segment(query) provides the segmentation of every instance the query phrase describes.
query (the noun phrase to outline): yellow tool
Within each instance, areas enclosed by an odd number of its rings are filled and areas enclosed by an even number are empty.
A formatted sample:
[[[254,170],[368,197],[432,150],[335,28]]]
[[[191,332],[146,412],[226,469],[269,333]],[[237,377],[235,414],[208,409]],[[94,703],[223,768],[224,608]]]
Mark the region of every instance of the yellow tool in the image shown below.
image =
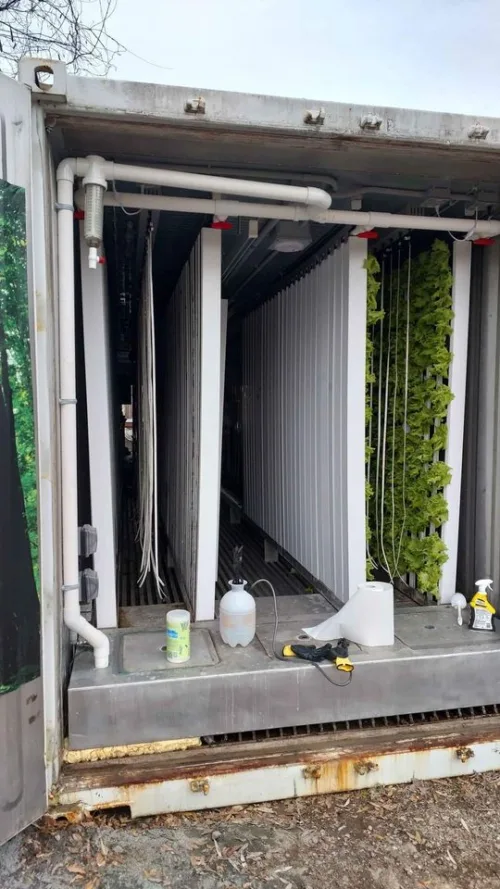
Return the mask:
[[[328,643],[320,647],[302,645],[290,644],[285,645],[282,651],[282,658],[289,658],[296,657],[316,664],[325,661],[332,663],[339,671],[352,674],[354,667],[348,656],[349,647],[346,639],[341,639],[335,647]]]

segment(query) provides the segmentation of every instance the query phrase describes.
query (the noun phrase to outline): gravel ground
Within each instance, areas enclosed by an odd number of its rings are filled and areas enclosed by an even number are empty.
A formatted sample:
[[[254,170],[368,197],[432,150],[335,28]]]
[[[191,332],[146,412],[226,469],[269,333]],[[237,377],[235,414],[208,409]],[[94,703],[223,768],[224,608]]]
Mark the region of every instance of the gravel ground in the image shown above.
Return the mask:
[[[185,815],[166,816],[132,821],[124,814],[100,815],[73,825],[46,819],[0,849],[0,886],[4,889],[24,889],[47,886],[56,889],[155,889],[159,886],[173,889],[336,889],[491,889],[500,887],[500,777],[495,773],[476,777],[430,782],[351,793]]]

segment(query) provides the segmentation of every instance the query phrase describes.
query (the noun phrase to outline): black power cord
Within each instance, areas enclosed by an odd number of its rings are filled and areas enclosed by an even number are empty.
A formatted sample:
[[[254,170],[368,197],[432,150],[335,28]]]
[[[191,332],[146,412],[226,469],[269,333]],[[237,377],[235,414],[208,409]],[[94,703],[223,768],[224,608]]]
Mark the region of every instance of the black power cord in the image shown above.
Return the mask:
[[[279,624],[279,619],[277,605],[277,598],[275,590],[271,582],[267,578],[263,578],[256,581],[251,585],[250,590],[254,589],[258,584],[267,584],[271,591],[273,597],[274,613],[275,618],[272,645],[273,656],[278,660],[289,663],[291,658],[284,656],[276,650],[276,642]],[[347,681],[343,683],[336,682],[329,676],[317,661],[311,659],[307,661],[318,669],[324,678],[332,685],[339,688],[347,687],[352,682],[352,670],[348,675]]]

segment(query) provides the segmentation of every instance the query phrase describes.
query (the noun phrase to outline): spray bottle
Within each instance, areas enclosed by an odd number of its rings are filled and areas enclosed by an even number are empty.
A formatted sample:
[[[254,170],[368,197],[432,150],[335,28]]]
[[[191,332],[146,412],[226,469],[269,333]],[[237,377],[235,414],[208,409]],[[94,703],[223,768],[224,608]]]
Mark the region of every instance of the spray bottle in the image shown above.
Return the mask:
[[[224,595],[220,603],[219,622],[220,632],[223,642],[234,648],[238,645],[245,647],[251,643],[255,635],[256,625],[256,607],[254,597],[245,589],[246,583],[241,577],[242,557],[243,547],[235,547],[233,554],[233,579],[229,583],[230,588]]]
[[[477,590],[470,602],[470,613],[469,628],[475,630],[486,631],[491,632],[495,631],[495,619],[497,615],[496,609],[492,606],[488,598],[488,590],[492,589],[492,579],[482,579],[475,582]]]

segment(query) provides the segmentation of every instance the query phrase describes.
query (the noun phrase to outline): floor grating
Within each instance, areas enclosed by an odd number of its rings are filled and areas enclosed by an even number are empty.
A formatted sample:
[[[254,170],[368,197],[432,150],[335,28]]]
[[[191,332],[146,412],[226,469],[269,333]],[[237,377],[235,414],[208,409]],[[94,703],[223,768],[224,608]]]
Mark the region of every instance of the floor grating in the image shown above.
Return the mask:
[[[314,724],[302,726],[214,736],[202,738],[202,742],[207,746],[221,745],[239,742],[257,742],[274,739],[313,736],[334,732],[374,729],[387,727],[431,725],[459,719],[466,720],[475,718],[496,716],[500,715],[500,703],[486,706],[469,707],[423,713],[408,714],[350,721]]]
[[[297,595],[315,591],[314,585],[280,554],[277,562],[266,562],[264,558],[264,535],[248,523],[231,524],[226,504],[221,503],[218,578],[216,592],[217,600],[223,595],[233,574],[233,551],[235,546],[243,546],[243,573],[250,585],[264,577],[272,583],[278,596]],[[119,597],[119,607],[156,605],[162,603],[151,576],[147,577],[143,586],[139,587],[138,580],[140,571],[141,553],[136,534],[137,524],[136,511],[131,482],[122,489],[122,509],[117,566]],[[164,601],[168,604],[189,603],[175,568],[168,564],[168,548],[165,536],[160,551],[160,575],[164,585]],[[395,589],[395,607],[415,606],[419,604],[402,590]],[[268,585],[254,587],[253,593],[256,597],[271,595]]]

